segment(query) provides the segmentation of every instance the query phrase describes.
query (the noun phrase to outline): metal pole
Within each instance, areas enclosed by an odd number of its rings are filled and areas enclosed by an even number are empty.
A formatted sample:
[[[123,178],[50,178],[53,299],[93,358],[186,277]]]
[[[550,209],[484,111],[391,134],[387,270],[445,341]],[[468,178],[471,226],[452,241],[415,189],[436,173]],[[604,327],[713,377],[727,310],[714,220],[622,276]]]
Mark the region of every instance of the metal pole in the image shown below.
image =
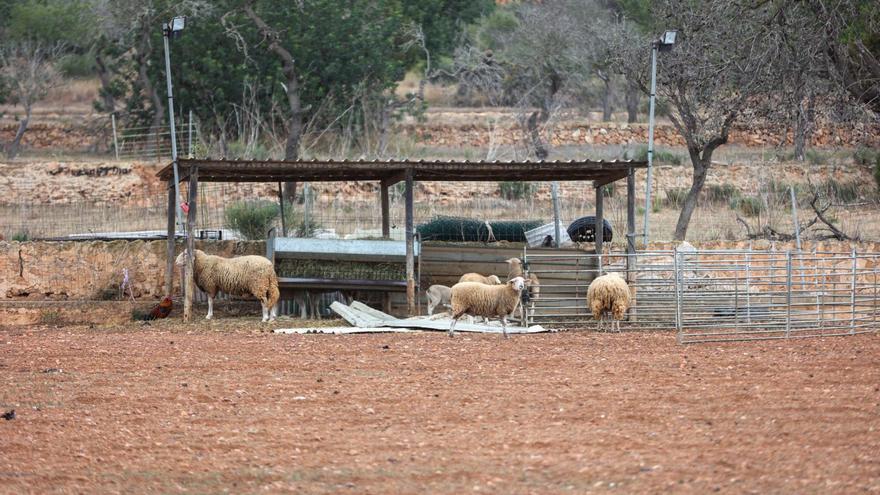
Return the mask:
[[[561,244],[561,235],[560,220],[558,196],[558,181],[553,181],[551,185],[551,192],[554,214],[554,228],[555,232],[554,243],[556,248],[559,248]]]
[[[171,137],[172,151],[172,159],[174,183],[175,195],[175,209],[177,214],[178,224],[181,228],[185,225],[180,207],[179,196],[179,183],[178,160],[175,131],[175,121],[173,107],[173,93],[171,75],[170,52],[169,46],[170,26],[167,24],[163,24],[163,33],[164,49],[166,72],[166,80]]]
[[[304,210],[303,231],[301,234],[302,237],[310,237],[311,230],[310,227],[310,184],[306,183],[303,188],[304,196]]]
[[[647,169],[646,192],[646,198],[644,218],[644,242],[646,250],[649,242],[649,214],[651,210],[652,162],[653,164],[654,142],[654,119],[655,107],[656,85],[656,74],[658,43],[655,40],[652,44],[651,84],[649,99],[649,129],[647,159],[648,165]]]
[[[405,234],[406,256],[407,288],[407,307],[409,316],[416,316],[415,298],[416,296],[415,288],[414,243],[414,218],[413,185],[413,172],[411,168],[405,170]]]
[[[113,141],[115,154],[115,158],[118,162],[119,158],[119,154],[117,134],[117,129],[115,115],[114,113],[111,113],[111,118],[113,137]]]
[[[796,243],[797,251],[800,252],[801,250],[801,242],[798,219],[797,210],[797,206],[796,195],[792,185],[789,186],[791,199],[792,209],[792,213],[796,238]]]
[[[852,251],[852,270],[851,293],[851,309],[850,334],[855,334],[855,300],[856,290],[857,268],[857,258],[856,251],[854,248]]]
[[[677,333],[677,340],[680,345],[683,339],[683,327],[681,319],[681,285],[679,277],[678,255],[677,246],[673,251],[673,270],[676,306],[675,311],[675,322]]]
[[[750,273],[751,247],[746,254],[745,266],[746,270],[746,279],[745,283],[746,297],[746,321],[749,326],[751,323],[750,284]]]
[[[786,320],[786,338],[789,338],[791,327],[791,310],[792,288],[792,257],[791,250],[786,250],[786,268],[787,272],[786,279],[787,290],[786,295],[786,305],[787,309]]]

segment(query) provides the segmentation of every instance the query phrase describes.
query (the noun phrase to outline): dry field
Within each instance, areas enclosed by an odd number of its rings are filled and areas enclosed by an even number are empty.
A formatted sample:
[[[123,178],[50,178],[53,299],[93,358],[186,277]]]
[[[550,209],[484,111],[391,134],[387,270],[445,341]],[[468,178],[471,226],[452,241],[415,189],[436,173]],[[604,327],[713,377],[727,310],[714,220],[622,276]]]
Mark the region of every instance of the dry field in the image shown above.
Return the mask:
[[[15,408],[16,418],[0,423],[0,493],[558,493],[708,493],[877,493],[880,487],[880,335],[843,338],[742,344],[678,346],[672,333],[601,334],[583,331],[515,337],[459,335],[454,339],[435,333],[346,336],[262,334],[254,318],[226,318],[210,323],[184,324],[176,319],[140,326],[0,327],[0,413]]]

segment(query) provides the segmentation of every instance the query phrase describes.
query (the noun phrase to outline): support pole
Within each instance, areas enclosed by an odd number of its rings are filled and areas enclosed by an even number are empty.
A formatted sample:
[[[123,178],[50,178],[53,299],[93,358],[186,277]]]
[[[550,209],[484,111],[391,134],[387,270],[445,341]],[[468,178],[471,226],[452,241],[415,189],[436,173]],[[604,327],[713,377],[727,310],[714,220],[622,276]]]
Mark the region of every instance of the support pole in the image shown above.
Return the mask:
[[[852,249],[852,265],[851,296],[850,301],[851,307],[850,330],[850,334],[855,334],[856,303],[856,298],[857,264],[857,253],[855,249]]]
[[[165,296],[171,296],[173,289],[173,281],[175,257],[175,239],[176,235],[175,222],[175,213],[176,203],[175,188],[173,184],[169,183],[168,188],[167,221],[167,255],[165,279]]]
[[[176,204],[175,208],[179,226],[184,227],[182,212],[178,204],[179,192],[178,152],[176,144],[175,125],[173,97],[173,88],[171,78],[170,49],[169,46],[170,26],[167,24],[163,24],[163,34],[166,76],[166,85],[168,102],[169,120],[172,150],[172,161]],[[156,158],[160,158],[159,132],[156,132]]]
[[[596,253],[601,255],[603,253],[604,231],[604,211],[603,203],[604,199],[603,194],[603,187],[597,183],[594,183],[596,197],[595,218],[595,249]]]
[[[193,158],[193,148],[192,142],[193,122],[192,111],[190,108],[188,115],[188,158]]]
[[[558,194],[558,181],[552,181],[551,188],[552,203],[554,214],[554,244],[557,249],[561,246],[561,237],[560,216]]]
[[[635,171],[633,168],[629,168],[627,178],[627,225],[626,242],[627,264],[627,275],[626,280],[631,284],[633,280],[633,275],[636,269],[635,245]]]
[[[116,124],[115,113],[111,113],[111,118],[113,137],[114,150],[115,154],[115,158],[118,162],[119,158],[119,153],[117,133],[117,128]]]
[[[790,191],[792,210],[793,221],[796,239],[796,247],[799,254],[801,251],[801,240],[798,220],[797,205],[796,195],[792,185],[789,186]]]
[[[786,339],[790,338],[791,326],[791,322],[792,310],[791,306],[792,302],[792,255],[791,250],[786,250],[786,312],[785,335]]]
[[[278,181],[278,196],[280,208],[280,212],[282,231],[282,237],[287,237],[288,226],[287,226],[285,206],[285,200],[282,188],[282,183]]]
[[[389,184],[387,180],[381,180],[380,186],[382,225],[382,236],[385,238],[390,238],[390,209],[389,188]]]
[[[649,123],[647,161],[646,200],[644,218],[644,243],[647,248],[649,241],[649,216],[652,207],[651,202],[652,170],[654,147],[654,122],[656,87],[656,74],[658,43],[655,41],[652,45],[651,84],[649,99]]]
[[[188,201],[189,209],[187,217],[186,230],[186,247],[187,251],[185,277],[184,321],[189,322],[192,315],[192,307],[194,292],[193,261],[194,255],[194,231],[196,218],[198,178],[198,168],[192,165],[190,169],[189,182]]]
[[[413,173],[411,168],[408,168],[405,173],[405,231],[406,253],[407,294],[408,316],[415,316],[415,274],[414,251],[414,216],[413,193]]]

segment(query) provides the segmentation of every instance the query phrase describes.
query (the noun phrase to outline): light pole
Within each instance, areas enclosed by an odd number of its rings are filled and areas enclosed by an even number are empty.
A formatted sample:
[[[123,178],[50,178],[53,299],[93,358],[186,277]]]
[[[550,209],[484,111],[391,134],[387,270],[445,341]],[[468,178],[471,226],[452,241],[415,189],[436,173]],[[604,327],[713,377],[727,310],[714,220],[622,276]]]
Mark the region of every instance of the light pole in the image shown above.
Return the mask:
[[[178,155],[177,149],[175,123],[171,71],[169,41],[169,37],[179,37],[184,28],[186,17],[182,16],[174,17],[169,23],[163,23],[162,29],[164,42],[164,48],[169,119],[170,126],[172,153],[172,161],[174,182],[176,215],[178,220],[178,226],[175,232],[184,226],[180,205],[179,196]]]
[[[652,42],[651,85],[649,99],[649,127],[647,160],[648,164],[646,186],[646,200],[644,218],[644,244],[646,250],[649,239],[649,215],[652,207],[651,202],[652,169],[654,148],[654,121],[656,86],[656,78],[657,56],[658,51],[671,51],[676,40],[677,34],[677,30],[667,30],[660,39]]]

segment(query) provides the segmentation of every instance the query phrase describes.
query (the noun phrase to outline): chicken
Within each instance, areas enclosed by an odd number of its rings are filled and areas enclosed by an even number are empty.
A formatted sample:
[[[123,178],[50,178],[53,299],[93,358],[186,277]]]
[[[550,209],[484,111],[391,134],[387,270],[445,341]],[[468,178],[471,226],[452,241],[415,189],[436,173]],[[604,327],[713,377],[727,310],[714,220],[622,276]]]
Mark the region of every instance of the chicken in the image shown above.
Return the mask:
[[[171,312],[173,308],[173,300],[167,296],[161,300],[159,304],[152,308],[152,309],[149,313],[145,313],[138,311],[134,311],[132,316],[134,320],[138,320],[145,321],[166,318]]]

